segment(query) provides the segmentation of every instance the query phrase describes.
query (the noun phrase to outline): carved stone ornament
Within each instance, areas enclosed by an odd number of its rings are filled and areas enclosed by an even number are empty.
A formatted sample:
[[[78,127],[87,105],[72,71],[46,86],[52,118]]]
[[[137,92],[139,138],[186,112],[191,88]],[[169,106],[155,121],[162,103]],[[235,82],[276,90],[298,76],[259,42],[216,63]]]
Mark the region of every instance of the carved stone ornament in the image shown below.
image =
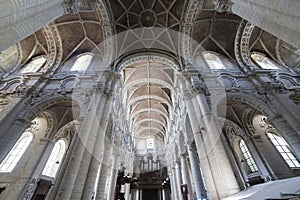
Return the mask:
[[[70,14],[75,13],[74,0],[64,0],[62,3],[63,9],[64,7],[64,13],[66,14]]]
[[[37,179],[33,178],[35,179],[30,180],[30,183],[29,183],[26,191],[23,195],[21,199],[23,200],[27,200],[31,199],[32,196],[34,192],[36,187]]]
[[[230,0],[217,0],[214,2],[216,11],[221,12],[223,12],[230,11],[232,3],[231,4]]]

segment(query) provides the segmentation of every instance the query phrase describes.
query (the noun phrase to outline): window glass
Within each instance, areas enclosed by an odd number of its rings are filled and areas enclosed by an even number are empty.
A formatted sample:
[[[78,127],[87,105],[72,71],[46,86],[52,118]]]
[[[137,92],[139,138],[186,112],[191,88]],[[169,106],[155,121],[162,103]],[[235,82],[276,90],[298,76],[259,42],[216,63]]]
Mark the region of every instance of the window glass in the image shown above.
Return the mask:
[[[154,148],[153,139],[154,138],[147,138],[147,149],[153,149]]]
[[[226,69],[226,68],[222,62],[217,55],[214,54],[209,52],[205,52],[204,54],[203,52],[203,56],[207,63],[210,69]]]
[[[278,151],[288,165],[288,166],[292,168],[296,168],[300,167],[300,164],[296,158],[291,152],[290,147],[288,144],[282,137],[275,134],[271,132],[268,132],[267,134],[271,141]]]
[[[32,73],[36,72],[45,64],[46,60],[47,59],[43,56],[41,57],[39,57],[34,59],[30,62],[22,69],[21,73]]]
[[[279,67],[272,62],[271,63],[270,59],[263,55],[258,53],[253,53],[252,52],[251,57],[262,69],[279,69]]]
[[[89,66],[93,58],[93,56],[89,54],[85,54],[87,55],[80,55],[77,59],[73,66],[72,65],[71,71],[86,71],[86,70]]]
[[[258,171],[258,168],[255,162],[254,161],[254,160],[244,141],[245,140],[240,140],[239,144],[240,148],[241,151],[245,160],[244,160],[247,164],[250,169],[251,172],[254,172]]]
[[[33,138],[33,134],[29,132],[25,131],[13,147],[9,153],[0,165],[0,172],[11,172],[17,164],[28,147],[31,142]]]
[[[66,144],[64,140],[61,139],[56,142],[49,158],[42,173],[44,175],[51,177],[55,177],[56,174],[62,161],[66,148]]]

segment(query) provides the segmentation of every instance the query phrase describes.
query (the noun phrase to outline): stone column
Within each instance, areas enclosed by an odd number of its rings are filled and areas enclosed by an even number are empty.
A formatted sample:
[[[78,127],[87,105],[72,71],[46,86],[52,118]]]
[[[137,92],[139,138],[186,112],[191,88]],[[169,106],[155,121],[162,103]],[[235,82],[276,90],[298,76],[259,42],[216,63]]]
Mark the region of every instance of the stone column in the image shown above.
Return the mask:
[[[59,17],[63,15],[64,11],[62,4],[62,0],[51,0],[53,1],[46,0],[32,1],[34,0],[26,1],[16,1],[4,0],[0,5],[0,17],[3,19],[0,23],[1,30],[0,33],[0,52],[11,46],[16,43],[38,30],[45,26],[52,21]]]
[[[116,185],[117,177],[119,162],[119,156],[117,155],[116,154],[113,158],[113,162],[111,168],[111,172],[110,181],[108,186],[107,195],[107,200],[112,200],[114,198],[114,194]]]
[[[171,191],[172,199],[176,199],[176,200],[178,199],[177,194],[177,190],[175,177],[174,168],[171,167],[170,180],[171,187]]]
[[[191,166],[191,170],[192,172],[194,185],[197,197],[197,199],[199,199],[206,198],[207,196],[206,190],[204,184],[202,177],[201,170],[200,172],[200,167],[198,164],[197,156],[195,152],[196,150],[195,148],[191,147],[188,150],[189,157]]]
[[[204,94],[200,93],[196,97],[200,107],[200,112],[204,121],[205,128],[207,133],[203,136],[204,143],[207,144],[207,149],[210,163],[212,168],[213,166],[212,172],[214,179],[215,184],[219,198],[224,198],[239,191],[239,187],[229,160],[225,149],[220,137],[222,133],[222,131],[215,121],[214,117],[211,112]],[[217,198],[215,197],[209,197],[212,198]]]
[[[163,188],[162,191],[162,200],[166,200],[166,189]]]
[[[176,162],[175,165],[175,173],[177,186],[176,188],[178,196],[178,200],[183,200],[183,197],[181,191],[181,184],[182,182],[181,177],[181,173],[180,166],[178,162]]]
[[[91,197],[93,195],[97,173],[98,173],[99,162],[102,148],[103,140],[102,143],[97,144],[97,142],[102,135],[104,131],[103,129],[100,134],[99,132],[101,125],[102,115],[98,116],[98,109],[100,110],[106,105],[107,97],[102,93],[99,98],[98,95],[95,95],[95,108],[93,105],[93,100],[91,101],[92,103],[91,111],[93,112],[93,118],[87,117],[88,122],[86,127],[81,129],[82,131],[80,135],[84,148],[82,154],[81,162],[76,177],[73,190],[71,194],[71,199],[81,199],[82,195]],[[95,147],[98,145],[101,147],[95,151]],[[84,137],[84,134],[89,135]]]
[[[91,199],[94,193],[95,184],[98,171],[98,168],[100,164],[101,155],[105,153],[106,148],[110,148],[108,147],[111,146],[111,141],[105,137],[109,120],[109,118],[111,111],[111,95],[110,97],[106,97],[107,101],[103,103],[104,107],[103,110],[97,112],[96,115],[98,115],[98,113],[103,113],[100,121],[100,125],[98,128],[96,138],[94,145],[94,148],[92,148],[92,152],[86,152],[88,153],[92,153],[92,155],[89,168],[87,174],[82,196],[82,199]],[[106,147],[104,147],[104,142],[106,143]],[[96,129],[95,127],[92,128]]]
[[[191,125],[192,130],[195,142],[195,145],[197,150],[194,151],[198,153],[198,156],[205,181],[207,187],[208,195],[211,199],[213,197],[217,197],[216,189],[212,173],[213,168],[211,166],[208,159],[208,154],[206,150],[205,144],[202,139],[202,134],[203,128],[200,127],[204,126],[201,119],[199,112],[200,113],[199,105],[198,104],[194,98],[190,98],[187,102],[187,110],[189,114]],[[196,195],[200,195],[199,191]]]
[[[104,145],[107,147],[105,147],[101,163],[99,176],[99,180],[97,186],[96,200],[103,200],[104,198],[106,186],[106,182],[108,174],[109,165],[110,163],[110,159],[112,154],[111,149],[112,151],[112,145],[107,144],[109,145]]]
[[[130,183],[126,183],[125,186],[125,195],[124,196],[125,200],[130,200]]]
[[[137,189],[132,189],[132,200],[139,200],[139,190]]]
[[[300,48],[300,23],[299,19],[300,15],[299,12],[300,2],[296,0],[289,1],[283,0],[262,1],[260,0],[231,0],[232,4],[231,11],[236,14],[259,27],[263,29],[297,48]]]
[[[188,189],[188,199],[191,199],[192,200],[192,191],[190,179],[188,170],[188,166],[186,160],[186,155],[184,154],[185,155],[181,155],[180,159],[181,163],[181,169],[182,179],[182,183],[187,185]]]
[[[96,108],[103,106],[103,101],[100,101],[101,98],[94,94],[91,101],[92,102],[89,106],[87,110],[88,110],[78,134],[78,138],[76,141],[74,150],[66,168],[66,171],[62,180],[60,184],[60,188],[56,197],[56,199],[80,199],[83,189],[86,175],[90,161],[91,157],[91,151],[94,146],[96,133],[94,128],[99,126],[99,122],[96,116],[96,110],[98,110],[94,108],[94,103],[96,104]],[[74,189],[77,192],[73,192]]]

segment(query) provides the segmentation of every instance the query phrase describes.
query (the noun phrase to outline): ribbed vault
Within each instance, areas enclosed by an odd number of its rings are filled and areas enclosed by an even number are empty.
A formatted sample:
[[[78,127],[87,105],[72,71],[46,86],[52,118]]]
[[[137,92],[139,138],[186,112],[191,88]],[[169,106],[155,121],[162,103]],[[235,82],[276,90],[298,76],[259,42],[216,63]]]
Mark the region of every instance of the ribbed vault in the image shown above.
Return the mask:
[[[132,64],[123,69],[123,80],[124,104],[129,108],[127,114],[132,124],[132,131],[133,137],[137,140],[149,137],[152,137],[163,141],[167,134],[172,103],[172,95],[174,79],[174,72],[173,68],[165,64],[164,64],[150,60],[148,61],[141,61]]]

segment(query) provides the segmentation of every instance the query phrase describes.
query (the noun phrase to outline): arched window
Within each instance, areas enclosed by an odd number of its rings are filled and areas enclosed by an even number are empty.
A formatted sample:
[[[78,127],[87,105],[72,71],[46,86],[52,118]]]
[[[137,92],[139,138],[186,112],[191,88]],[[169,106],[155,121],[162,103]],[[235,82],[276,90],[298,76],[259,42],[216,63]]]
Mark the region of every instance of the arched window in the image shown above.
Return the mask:
[[[204,51],[203,56],[210,69],[226,69],[225,65],[222,62],[218,56],[210,52],[205,52]]]
[[[28,147],[31,142],[33,138],[33,134],[30,132],[27,131],[22,134],[22,135],[18,140],[9,153],[5,158],[0,165],[0,172],[11,172],[17,164]]]
[[[267,135],[280,154],[288,165],[289,167],[294,168],[298,168],[300,167],[300,163],[299,162],[296,158],[292,153],[290,149],[290,147],[286,141],[280,136],[268,130]]]
[[[64,140],[62,139],[61,139],[56,142],[49,158],[42,173],[43,175],[51,177],[55,177],[66,150],[66,144]]]
[[[268,58],[264,55],[259,53],[251,53],[251,58],[263,69],[279,69],[279,67],[275,64]]]
[[[154,147],[154,139],[152,138],[147,138],[147,149],[153,149]]]
[[[31,73],[38,72],[41,67],[45,64],[47,59],[46,60],[45,56],[41,56],[36,58],[35,58],[26,65],[25,66],[21,71],[21,73]]]
[[[258,168],[253,158],[244,141],[244,140],[241,139],[239,143],[239,146],[242,154],[244,158],[244,160],[242,161],[246,162],[251,172],[257,172],[258,170]]]
[[[89,54],[83,54],[85,55],[80,55],[78,56],[76,61],[72,67],[70,71],[77,71],[82,72],[86,71],[90,64],[93,58],[93,55]]]

